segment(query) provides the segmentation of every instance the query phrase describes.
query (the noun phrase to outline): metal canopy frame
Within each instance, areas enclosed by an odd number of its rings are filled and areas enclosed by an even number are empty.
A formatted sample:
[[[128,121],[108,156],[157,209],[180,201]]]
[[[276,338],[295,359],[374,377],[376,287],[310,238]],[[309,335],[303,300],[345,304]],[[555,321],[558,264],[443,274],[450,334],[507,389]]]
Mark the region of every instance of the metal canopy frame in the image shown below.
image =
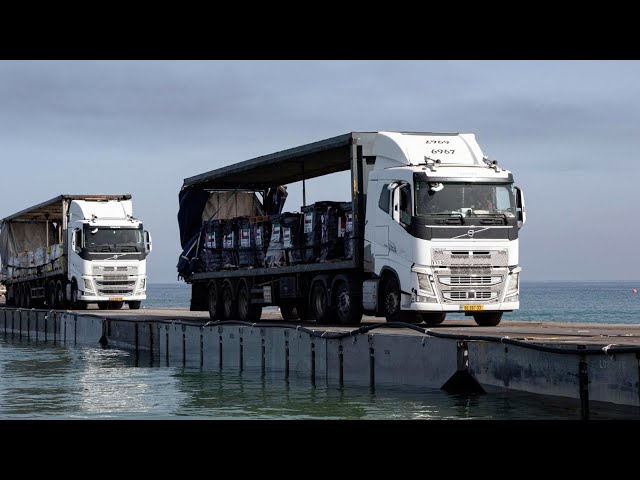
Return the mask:
[[[65,214],[63,206],[63,200],[70,200],[98,201],[119,200],[129,200],[133,197],[129,194],[117,195],[71,195],[65,194],[52,199],[19,212],[3,219],[2,222],[8,222],[15,221],[19,222],[24,221],[30,222],[63,220]]]
[[[252,159],[208,172],[184,180],[183,188],[197,185],[205,189],[233,189],[262,190],[273,186],[289,184],[333,173],[350,170],[352,166],[350,160],[350,147],[353,139],[361,134],[354,132]]]

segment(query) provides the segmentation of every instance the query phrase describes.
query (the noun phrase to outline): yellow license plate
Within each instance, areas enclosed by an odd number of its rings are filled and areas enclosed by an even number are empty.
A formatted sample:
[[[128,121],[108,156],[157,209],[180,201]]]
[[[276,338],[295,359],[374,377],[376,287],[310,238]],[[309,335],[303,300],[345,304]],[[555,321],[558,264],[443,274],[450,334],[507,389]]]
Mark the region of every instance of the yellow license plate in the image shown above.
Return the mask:
[[[484,310],[484,306],[482,305],[463,305],[461,306],[463,311],[479,311]]]
[[[118,302],[123,301],[123,298],[121,297],[113,297],[109,299],[111,300],[110,301]]]

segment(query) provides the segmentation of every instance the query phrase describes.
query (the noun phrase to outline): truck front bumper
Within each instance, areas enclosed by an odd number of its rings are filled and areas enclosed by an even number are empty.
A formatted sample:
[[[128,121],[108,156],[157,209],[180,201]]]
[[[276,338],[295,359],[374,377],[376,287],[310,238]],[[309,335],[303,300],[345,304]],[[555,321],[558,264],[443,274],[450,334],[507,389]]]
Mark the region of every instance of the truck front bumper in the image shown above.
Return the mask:
[[[446,312],[471,313],[485,311],[510,311],[519,309],[519,301],[517,302],[507,302],[487,304],[471,303],[467,304],[483,308],[480,310],[464,310],[463,305],[456,305],[433,303],[413,302],[408,309],[417,312]]]
[[[108,297],[106,296],[98,296],[92,293],[79,292],[79,300],[86,302],[106,302],[113,301],[111,302],[120,301],[128,302],[131,301],[142,301],[147,299],[146,293],[133,295]]]

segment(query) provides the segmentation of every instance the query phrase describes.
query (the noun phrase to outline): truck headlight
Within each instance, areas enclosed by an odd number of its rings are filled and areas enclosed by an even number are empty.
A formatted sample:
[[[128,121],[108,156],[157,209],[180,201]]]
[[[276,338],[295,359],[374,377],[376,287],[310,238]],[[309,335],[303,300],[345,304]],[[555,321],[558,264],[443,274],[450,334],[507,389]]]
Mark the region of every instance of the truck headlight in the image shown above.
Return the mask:
[[[144,278],[140,280],[138,288],[138,291],[145,291],[146,287],[146,278]]]
[[[92,281],[89,279],[84,279],[83,278],[85,291],[89,291],[93,292],[94,289],[93,288]]]
[[[417,273],[418,279],[419,289],[424,292],[428,294],[433,296],[434,294],[431,281],[430,279],[430,275],[422,273]]]
[[[509,281],[506,293],[506,295],[504,296],[508,297],[517,293],[518,293],[519,289],[519,272],[515,272],[517,273],[511,273],[511,275],[509,275]]]

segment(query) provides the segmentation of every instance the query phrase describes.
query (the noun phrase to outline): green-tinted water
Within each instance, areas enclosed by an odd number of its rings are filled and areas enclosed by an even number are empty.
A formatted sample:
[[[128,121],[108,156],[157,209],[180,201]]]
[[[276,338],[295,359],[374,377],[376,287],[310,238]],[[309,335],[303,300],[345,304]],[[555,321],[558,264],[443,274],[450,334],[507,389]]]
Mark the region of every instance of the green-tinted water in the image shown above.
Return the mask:
[[[577,404],[567,407],[551,406],[525,395],[513,393],[477,395],[451,395],[436,389],[421,390],[394,388],[378,388],[373,392],[367,387],[327,385],[326,381],[318,380],[314,387],[308,377],[295,376],[286,381],[282,372],[264,377],[259,372],[209,371],[149,365],[149,358],[139,358],[137,367],[135,354],[124,350],[57,346],[20,340],[10,336],[0,338],[0,419],[60,418],[67,419],[158,419],[181,418],[236,419],[533,419],[577,419]]]

